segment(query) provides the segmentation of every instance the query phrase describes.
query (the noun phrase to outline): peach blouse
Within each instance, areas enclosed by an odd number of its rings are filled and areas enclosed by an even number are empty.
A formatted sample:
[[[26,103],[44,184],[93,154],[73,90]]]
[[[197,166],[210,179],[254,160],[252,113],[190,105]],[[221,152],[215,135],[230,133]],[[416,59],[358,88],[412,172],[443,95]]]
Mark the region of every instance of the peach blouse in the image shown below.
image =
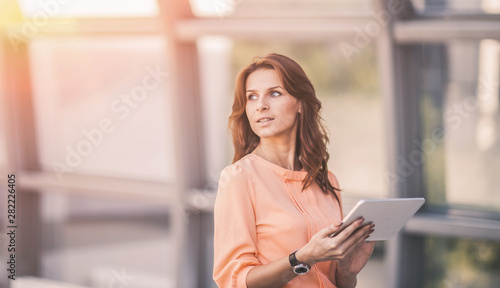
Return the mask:
[[[235,287],[246,287],[246,278],[249,270],[256,266],[266,264],[286,257],[292,252],[304,246],[315,233],[329,225],[342,220],[342,208],[331,193],[325,195],[316,183],[301,192],[306,171],[294,171],[285,169],[253,154],[248,154],[237,162],[227,167],[221,172],[218,191],[214,211],[214,265],[213,278],[220,288]],[[282,287],[335,287],[335,261],[326,261],[315,264],[307,274],[297,276]],[[329,181],[338,188],[338,183],[333,173],[329,172]],[[336,193],[340,199],[340,193]]]

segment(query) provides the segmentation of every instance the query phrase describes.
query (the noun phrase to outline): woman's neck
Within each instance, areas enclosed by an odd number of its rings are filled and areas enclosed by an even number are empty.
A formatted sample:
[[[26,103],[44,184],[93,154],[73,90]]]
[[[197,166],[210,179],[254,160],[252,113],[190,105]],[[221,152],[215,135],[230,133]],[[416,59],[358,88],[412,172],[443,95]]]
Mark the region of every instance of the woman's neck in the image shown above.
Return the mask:
[[[297,171],[302,169],[299,159],[296,159],[295,154],[295,141],[291,141],[287,143],[275,144],[277,143],[270,143],[263,138],[259,144],[252,153],[253,153],[263,158],[272,163],[289,170],[293,170]]]

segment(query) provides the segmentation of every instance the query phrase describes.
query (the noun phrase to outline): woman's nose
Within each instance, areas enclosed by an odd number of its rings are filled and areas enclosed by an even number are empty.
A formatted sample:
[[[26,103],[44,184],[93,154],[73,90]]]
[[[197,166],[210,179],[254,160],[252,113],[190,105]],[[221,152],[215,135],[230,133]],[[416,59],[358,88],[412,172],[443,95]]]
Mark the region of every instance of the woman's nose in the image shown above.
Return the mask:
[[[264,98],[266,97],[262,97],[258,100],[257,107],[257,111],[261,111],[268,110],[269,108],[269,106],[266,99]]]

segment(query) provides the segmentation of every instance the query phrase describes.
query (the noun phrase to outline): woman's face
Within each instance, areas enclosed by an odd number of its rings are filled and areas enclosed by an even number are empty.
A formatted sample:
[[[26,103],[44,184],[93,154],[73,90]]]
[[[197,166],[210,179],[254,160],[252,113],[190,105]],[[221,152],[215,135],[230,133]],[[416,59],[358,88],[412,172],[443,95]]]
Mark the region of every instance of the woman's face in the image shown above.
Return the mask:
[[[261,139],[266,138],[274,139],[281,138],[294,137],[297,125],[297,114],[300,110],[300,102],[285,90],[276,71],[271,69],[259,69],[249,75],[246,82],[246,112],[252,129]]]

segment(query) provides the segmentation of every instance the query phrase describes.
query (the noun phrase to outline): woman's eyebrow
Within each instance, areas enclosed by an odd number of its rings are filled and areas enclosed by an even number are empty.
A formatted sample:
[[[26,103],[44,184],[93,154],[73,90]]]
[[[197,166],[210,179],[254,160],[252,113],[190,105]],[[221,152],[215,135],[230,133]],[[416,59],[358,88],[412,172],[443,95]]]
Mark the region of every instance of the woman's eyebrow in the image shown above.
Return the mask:
[[[277,88],[280,88],[284,90],[284,88],[278,85],[278,86],[271,87],[267,90],[270,91],[268,90],[273,90]]]
[[[274,86],[267,89],[267,91],[272,90],[278,88],[280,88],[284,90],[284,88],[278,85],[279,86]],[[252,90],[248,89],[250,90],[246,90],[246,92],[256,92],[256,90]]]

